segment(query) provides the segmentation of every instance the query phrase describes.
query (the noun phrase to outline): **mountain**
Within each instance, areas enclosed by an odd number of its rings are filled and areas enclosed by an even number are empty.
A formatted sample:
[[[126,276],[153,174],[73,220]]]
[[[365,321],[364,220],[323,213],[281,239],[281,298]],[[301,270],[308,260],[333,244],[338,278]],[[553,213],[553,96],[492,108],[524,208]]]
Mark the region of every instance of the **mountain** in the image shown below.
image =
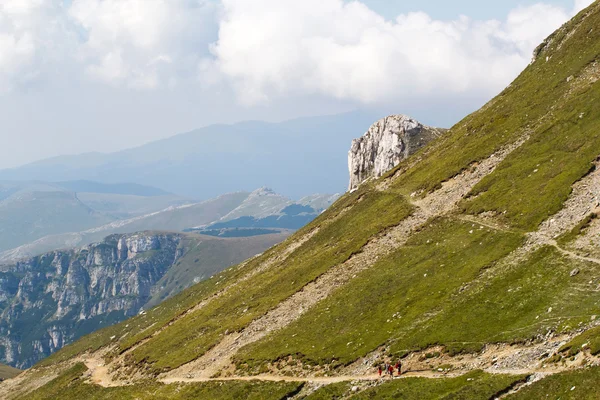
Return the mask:
[[[81,193],[111,194],[137,196],[143,197],[162,196],[169,195],[171,194],[163,190],[148,186],[145,186],[132,183],[123,183],[109,184],[82,180],[77,181],[72,181],[58,182],[55,184],[69,191]]]
[[[427,126],[405,115],[393,115],[384,118],[374,123],[363,136],[352,141],[351,149],[348,154],[348,165],[350,172],[349,190],[354,190],[365,180],[374,177],[378,178],[430,142],[444,134],[446,130]]]
[[[21,261],[13,265],[3,267],[0,276],[0,353],[3,362],[20,367],[28,367],[82,335],[126,319],[197,282],[203,280],[225,268],[263,251],[286,237],[286,233],[245,239],[218,239],[199,235],[153,232],[109,236],[104,241],[73,250],[55,251]]]
[[[80,246],[100,241],[108,235],[118,233],[130,233],[151,230],[176,231],[195,231],[199,233],[223,237],[278,233],[282,230],[296,230],[312,220],[336,199],[337,195],[313,195],[302,199],[297,202],[276,193],[269,189],[261,188],[251,193],[239,192],[222,195],[217,198],[197,203],[189,203],[177,206],[172,206],[145,214],[117,220],[82,231],[68,232],[45,236],[31,242],[0,252],[0,263],[9,263],[22,258],[31,257],[46,252]],[[238,231],[227,234],[219,224],[227,224],[226,230],[250,227],[241,222],[255,219],[266,221],[275,220],[273,224],[264,224],[260,227],[276,229],[264,231]],[[307,206],[312,210],[290,218],[281,213],[282,210],[293,205]],[[84,198],[91,207],[96,204],[79,192],[77,198]],[[161,197],[144,197],[144,199],[168,199]],[[98,199],[99,194],[89,194],[90,198]],[[181,198],[170,198],[171,203],[176,203]],[[158,206],[162,200],[157,203],[144,203]],[[129,203],[143,205],[139,201]],[[196,227],[207,227],[198,229],[190,229]]]
[[[126,181],[159,188],[185,197],[207,199],[226,193],[243,190],[250,191],[266,185],[289,197],[298,198],[311,193],[332,193],[344,191],[346,178],[345,159],[344,155],[351,140],[363,133],[377,116],[364,112],[355,112],[340,115],[304,118],[278,123],[270,123],[255,121],[239,123],[234,125],[214,125],[131,149],[109,154],[96,153],[52,158],[17,168],[0,171],[0,180],[70,181],[87,180],[110,184]]]
[[[535,52],[534,60],[510,86],[483,107],[379,178],[363,182],[356,191],[345,195],[312,222],[280,244],[238,266],[223,271],[136,317],[90,334],[37,364],[35,368],[0,386],[0,393],[7,398],[128,398],[393,399],[544,399],[548,398],[597,399],[600,376],[600,262],[598,200],[600,189],[600,2],[595,2],[547,39]],[[376,366],[400,362],[405,379],[379,378]]]
[[[107,185],[90,182],[70,182],[58,184],[38,181],[1,181],[0,186],[0,251],[8,251],[20,246],[31,243],[49,236],[88,230],[126,218],[130,218],[164,209],[171,206],[190,203],[181,197],[165,193],[157,189],[126,184],[116,185]],[[77,192],[73,190],[96,190],[99,192]]]
[[[263,232],[272,232],[280,229],[297,230],[313,220],[337,199],[340,195],[313,195],[294,201],[284,197],[267,188],[261,188],[253,193],[239,206],[216,222],[201,227],[197,227],[191,230],[199,233],[218,236],[238,236],[259,234]]]
[[[25,187],[3,184],[0,189],[3,198],[0,202],[0,251],[10,249],[48,235],[66,232],[84,230],[113,221],[113,217],[95,211],[81,201],[75,193],[53,188],[44,184],[29,185]]]

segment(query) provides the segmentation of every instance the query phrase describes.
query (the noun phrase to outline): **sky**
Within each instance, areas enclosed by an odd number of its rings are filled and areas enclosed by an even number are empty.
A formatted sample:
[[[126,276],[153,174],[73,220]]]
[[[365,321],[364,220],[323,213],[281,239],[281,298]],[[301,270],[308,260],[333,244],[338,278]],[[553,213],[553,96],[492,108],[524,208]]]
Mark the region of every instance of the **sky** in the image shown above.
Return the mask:
[[[97,151],[109,152],[138,145],[214,123],[232,123],[245,120],[278,121],[305,116],[330,114],[362,109],[376,110],[382,114],[406,113],[427,124],[448,127],[485,103],[514,79],[530,61],[532,51],[546,36],[592,2],[588,0],[535,1],[401,0],[1,0],[0,11],[0,168],[12,167],[51,156]]]

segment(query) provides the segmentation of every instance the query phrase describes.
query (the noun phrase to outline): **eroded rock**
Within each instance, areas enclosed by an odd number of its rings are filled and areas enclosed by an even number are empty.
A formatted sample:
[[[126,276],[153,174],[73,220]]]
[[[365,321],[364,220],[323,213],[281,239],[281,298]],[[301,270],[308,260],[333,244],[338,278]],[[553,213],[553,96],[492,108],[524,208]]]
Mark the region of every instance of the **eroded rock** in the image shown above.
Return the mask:
[[[433,140],[443,134],[447,130],[426,126],[405,115],[392,115],[378,121],[360,138],[353,140],[348,156],[348,161],[350,177],[349,190],[353,190],[368,178],[379,177],[396,166],[402,161]]]

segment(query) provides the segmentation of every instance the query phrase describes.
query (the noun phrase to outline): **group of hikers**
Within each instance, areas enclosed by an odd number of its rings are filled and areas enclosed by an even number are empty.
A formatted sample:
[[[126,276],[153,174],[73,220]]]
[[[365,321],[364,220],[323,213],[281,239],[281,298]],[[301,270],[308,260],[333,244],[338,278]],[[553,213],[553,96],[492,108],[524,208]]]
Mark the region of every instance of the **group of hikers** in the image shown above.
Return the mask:
[[[395,376],[394,375],[394,371],[396,370],[397,372],[397,376],[400,376],[402,372],[401,369],[402,369],[402,365],[400,361],[398,361],[394,366],[390,363],[386,362],[383,366],[381,365],[378,366],[378,373],[381,378],[383,372],[391,377]]]

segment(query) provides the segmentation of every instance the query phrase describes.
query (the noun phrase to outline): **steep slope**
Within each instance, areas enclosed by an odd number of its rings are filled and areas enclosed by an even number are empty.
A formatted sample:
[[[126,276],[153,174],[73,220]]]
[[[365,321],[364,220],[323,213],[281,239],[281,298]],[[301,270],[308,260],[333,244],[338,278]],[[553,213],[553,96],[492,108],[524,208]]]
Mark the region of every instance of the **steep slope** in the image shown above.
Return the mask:
[[[0,364],[0,381],[2,381],[8,379],[13,378],[22,372],[21,370],[11,367],[6,365]]]
[[[346,179],[345,153],[351,140],[363,133],[379,115],[369,112],[353,112],[345,114],[319,117],[310,117],[275,123],[252,121],[229,125],[213,125],[135,148],[109,154],[90,154],[52,158],[17,168],[0,171],[0,179],[57,181],[88,180],[110,183],[127,181],[160,188],[183,196],[205,200],[226,193],[241,190],[251,191],[264,185],[275,188],[286,196],[297,198],[310,193],[332,193],[344,191]]]
[[[596,384],[600,379],[598,313],[600,309],[600,266],[597,237],[600,226],[595,216],[600,188],[600,63],[600,2],[596,2],[543,42],[530,66],[499,96],[379,179],[362,184],[289,239],[257,257],[212,277],[141,315],[88,336],[43,361],[14,382],[1,385],[4,396],[24,397],[32,389],[38,398],[49,398],[58,390],[74,399],[82,390],[104,399],[112,393],[159,398],[158,392],[207,390],[217,382],[228,398],[251,377],[263,379],[262,389],[280,379],[298,383],[287,395],[302,398],[535,398],[558,393],[583,399],[597,398]],[[378,379],[374,366],[402,359],[406,380]],[[154,392],[146,392],[147,382],[152,382]]]
[[[79,337],[95,330],[135,315],[142,309],[182,290],[194,283],[203,280],[225,268],[264,250],[283,239],[286,235],[273,235],[243,240],[225,240],[186,234],[145,232],[147,233],[109,236],[102,242],[74,250],[54,251],[4,267],[0,273],[0,352],[2,361],[20,367],[27,367]]]

